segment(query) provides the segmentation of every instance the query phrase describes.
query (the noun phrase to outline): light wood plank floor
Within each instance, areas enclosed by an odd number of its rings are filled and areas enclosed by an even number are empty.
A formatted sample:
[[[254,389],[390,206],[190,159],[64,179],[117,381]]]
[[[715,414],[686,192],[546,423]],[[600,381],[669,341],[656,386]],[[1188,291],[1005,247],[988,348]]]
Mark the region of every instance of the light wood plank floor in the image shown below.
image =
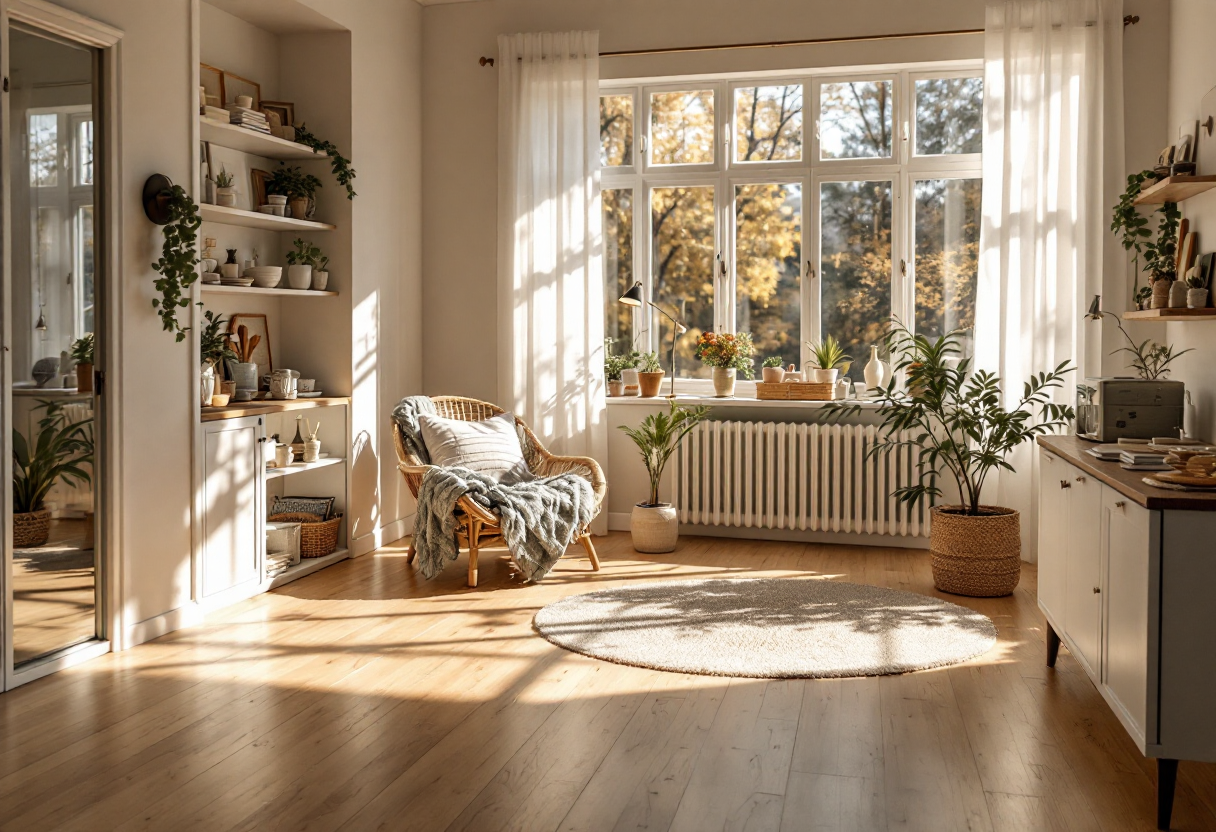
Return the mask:
[[[672,555],[640,556],[625,534],[598,540],[605,570],[593,576],[584,557],[572,556],[538,587],[513,582],[505,558],[483,554],[479,589],[466,590],[464,558],[431,584],[418,579],[398,545],[332,568],[215,615],[207,623],[0,695],[0,828],[7,830],[693,830],[1151,830],[1154,826],[1154,766],[1141,757],[1072,657],[1063,651],[1055,671],[1045,668],[1042,621],[1035,604],[1033,567],[1011,599],[956,600],[990,615],[1001,632],[996,649],[967,665],[900,676],[864,679],[771,681],[689,676],[612,665],[565,652],[533,634],[529,621],[537,609],[560,597],[628,582],[723,576],[813,574],[934,594],[926,552],[885,549],[686,538]],[[1216,766],[1183,763],[1175,811],[1178,830],[1216,830]]]
[[[56,519],[52,521],[50,537],[44,546],[14,551],[12,582],[13,590],[13,644],[15,662],[20,663],[95,637],[94,549],[88,539],[90,531],[84,519]]]

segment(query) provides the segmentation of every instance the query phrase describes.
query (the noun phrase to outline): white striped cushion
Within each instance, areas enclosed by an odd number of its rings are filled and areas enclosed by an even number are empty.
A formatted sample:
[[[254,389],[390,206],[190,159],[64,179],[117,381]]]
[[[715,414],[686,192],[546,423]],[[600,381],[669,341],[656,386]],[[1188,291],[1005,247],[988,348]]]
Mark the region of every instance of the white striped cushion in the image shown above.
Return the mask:
[[[480,421],[468,421],[445,418],[433,415],[423,415],[419,417],[422,436],[433,465],[444,467],[463,467],[488,476],[500,482],[511,483],[530,478],[530,473],[525,462],[517,433],[513,414],[505,413]]]

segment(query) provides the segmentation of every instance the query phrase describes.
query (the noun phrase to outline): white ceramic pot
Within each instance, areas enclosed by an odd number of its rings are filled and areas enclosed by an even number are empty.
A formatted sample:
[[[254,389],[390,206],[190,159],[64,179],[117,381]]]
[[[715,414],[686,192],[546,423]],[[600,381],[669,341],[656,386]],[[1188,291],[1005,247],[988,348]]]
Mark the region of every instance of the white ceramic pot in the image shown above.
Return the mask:
[[[306,290],[310,288],[312,280],[312,265],[289,265],[287,268],[287,277],[289,288],[296,290]]]
[[[815,383],[825,384],[835,384],[839,374],[839,369],[827,369],[815,368],[811,370],[811,381]]]
[[[618,379],[619,380],[608,380],[607,384],[608,394],[609,397],[619,397],[623,396],[624,390],[624,385],[623,381]]]
[[[219,187],[216,191],[216,201],[217,205],[225,207],[236,207],[237,191],[236,187]]]
[[[303,461],[306,463],[316,462],[319,458],[321,444],[319,440],[306,440],[304,444],[304,450]]]
[[[762,381],[765,383],[782,383],[785,371],[780,367],[762,367]]]
[[[886,364],[878,358],[878,346],[871,346],[870,359],[863,369],[863,378],[868,389],[875,389],[885,387],[889,377]]]
[[[678,540],[679,523],[675,507],[670,504],[661,504],[657,506],[648,506],[638,503],[633,509],[631,517],[631,533],[634,549],[640,553],[667,553],[675,550]]]
[[[639,374],[637,368],[627,368],[622,370],[622,380],[624,387],[623,395],[628,396],[638,396],[640,392],[639,381]]]
[[[1205,308],[1207,304],[1208,290],[1203,288],[1197,289],[1192,288],[1187,290],[1187,307],[1192,309]]]
[[[323,292],[326,288],[329,274],[327,270],[313,270],[311,280],[311,289]]]
[[[733,368],[724,368],[714,367],[712,370],[712,377],[716,397],[733,397],[734,391],[737,370]]]
[[[238,263],[225,263],[220,266],[222,276],[226,278],[232,279],[240,277],[242,272],[241,265]]]
[[[1184,281],[1178,280],[1170,284],[1169,297],[1169,308],[1185,308],[1187,304],[1187,296],[1188,290]]]
[[[201,406],[209,406],[215,390],[215,374],[214,367],[209,364],[203,367],[200,371],[200,400]]]

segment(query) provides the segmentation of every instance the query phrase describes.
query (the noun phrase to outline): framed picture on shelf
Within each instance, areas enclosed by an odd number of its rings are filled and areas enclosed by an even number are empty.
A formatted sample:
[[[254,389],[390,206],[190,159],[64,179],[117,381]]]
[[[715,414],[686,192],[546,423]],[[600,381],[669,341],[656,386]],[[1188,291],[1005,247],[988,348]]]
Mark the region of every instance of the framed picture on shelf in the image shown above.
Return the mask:
[[[252,98],[252,110],[261,110],[260,84],[229,72],[223,72],[223,83],[226,107],[235,106],[238,97],[247,95]]]
[[[252,210],[256,210],[260,207],[267,204],[267,183],[271,175],[268,171],[254,168],[250,170]]]
[[[200,63],[200,79],[199,84],[203,88],[206,105],[223,108],[226,102],[225,91],[224,73],[221,69],[205,64]]]
[[[267,316],[263,314],[245,313],[235,313],[230,316],[228,328],[229,334],[235,337],[241,325],[245,326],[250,337],[257,335],[261,339],[253,351],[252,360],[258,367],[259,388],[262,383],[261,378],[273,372],[273,366]]]
[[[295,125],[294,102],[263,100],[261,103],[260,110],[269,117],[271,113],[277,115],[281,126],[285,127]]]

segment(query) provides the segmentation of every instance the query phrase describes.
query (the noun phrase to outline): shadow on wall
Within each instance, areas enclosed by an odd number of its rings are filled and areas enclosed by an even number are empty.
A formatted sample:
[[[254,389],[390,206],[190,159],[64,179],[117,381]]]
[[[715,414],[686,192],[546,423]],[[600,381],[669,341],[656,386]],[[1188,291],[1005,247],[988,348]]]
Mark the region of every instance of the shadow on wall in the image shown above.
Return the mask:
[[[347,508],[349,529],[352,541],[376,531],[380,517],[380,465],[373,438],[365,429],[356,435],[352,448],[352,463],[350,504]],[[360,508],[360,513],[356,514],[356,507]]]

